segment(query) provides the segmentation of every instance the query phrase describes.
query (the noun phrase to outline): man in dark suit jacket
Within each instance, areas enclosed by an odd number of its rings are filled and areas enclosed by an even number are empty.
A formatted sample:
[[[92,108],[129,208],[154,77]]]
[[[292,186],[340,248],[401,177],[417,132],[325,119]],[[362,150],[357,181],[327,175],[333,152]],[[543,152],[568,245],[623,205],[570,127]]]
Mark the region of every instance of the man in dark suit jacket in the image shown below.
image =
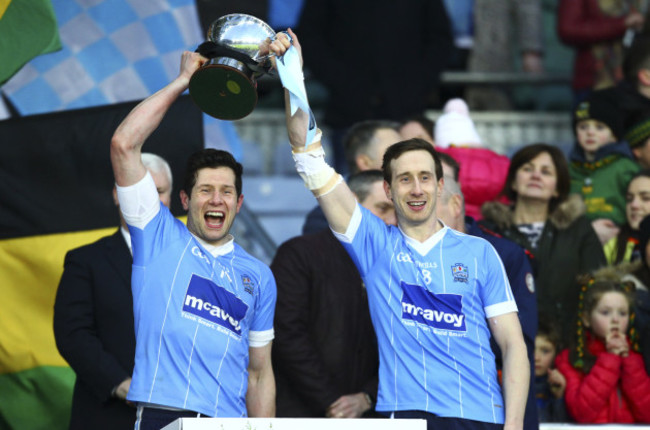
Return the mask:
[[[289,240],[280,246],[271,265],[277,283],[278,295],[274,324],[276,333],[273,348],[274,369],[276,377],[276,413],[278,417],[319,417],[342,418],[375,417],[374,410],[377,395],[379,358],[375,334],[370,317],[367,294],[361,278],[351,258],[329,228],[319,232],[300,236]],[[348,183],[362,205],[389,224],[396,224],[395,211],[383,188],[383,174],[377,170],[368,170],[351,176]]]
[[[54,332],[58,350],[75,372],[77,377],[73,394],[70,429],[109,429],[134,429],[136,409],[125,402],[134,365],[135,343],[133,307],[131,288],[131,268],[132,262],[130,239],[125,223],[122,219],[120,230],[91,244],[69,251],[65,257],[64,270],[56,296],[54,316]],[[153,154],[142,154],[143,162],[154,178],[162,203],[169,207],[171,199],[172,179],[170,167],[161,157]],[[115,190],[114,199],[117,205]]]

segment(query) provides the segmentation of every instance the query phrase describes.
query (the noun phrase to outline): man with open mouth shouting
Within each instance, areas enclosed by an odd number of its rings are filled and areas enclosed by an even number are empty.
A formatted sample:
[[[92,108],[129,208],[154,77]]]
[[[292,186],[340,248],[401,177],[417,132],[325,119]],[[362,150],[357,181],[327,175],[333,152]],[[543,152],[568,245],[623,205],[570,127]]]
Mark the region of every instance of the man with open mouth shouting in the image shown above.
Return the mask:
[[[270,359],[276,291],[275,281],[269,268],[248,254],[235,242],[229,231],[242,203],[242,166],[228,152],[211,149],[202,150],[190,156],[180,197],[184,208],[188,213],[187,226],[173,217],[169,210],[159,202],[154,182],[140,160],[141,149],[145,141],[158,126],[169,108],[188,85],[191,75],[208,60],[197,53],[183,52],[179,76],[165,87],[136,106],[118,127],[111,142],[111,157],[121,210],[132,236],[133,258],[132,284],[136,341],[135,367],[127,399],[138,406],[136,429],[158,429],[180,417],[224,417],[273,416],[275,409],[275,384]]]

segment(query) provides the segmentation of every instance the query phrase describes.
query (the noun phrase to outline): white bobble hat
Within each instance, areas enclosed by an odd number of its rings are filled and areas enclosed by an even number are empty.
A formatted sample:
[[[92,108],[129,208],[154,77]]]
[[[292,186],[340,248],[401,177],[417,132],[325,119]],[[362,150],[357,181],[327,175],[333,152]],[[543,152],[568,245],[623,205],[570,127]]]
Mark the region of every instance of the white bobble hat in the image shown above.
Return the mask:
[[[475,125],[469,115],[469,109],[464,100],[458,98],[450,100],[445,104],[442,115],[436,120],[434,136],[436,147],[448,148],[450,145],[459,146],[473,146],[478,147],[482,146],[482,142],[476,130]]]

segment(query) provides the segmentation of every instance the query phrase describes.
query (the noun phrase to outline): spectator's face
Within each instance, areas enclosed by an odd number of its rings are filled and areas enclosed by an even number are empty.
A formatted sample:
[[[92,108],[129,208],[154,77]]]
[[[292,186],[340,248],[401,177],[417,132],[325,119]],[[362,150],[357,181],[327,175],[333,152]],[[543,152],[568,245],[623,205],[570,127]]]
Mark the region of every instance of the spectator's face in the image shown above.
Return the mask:
[[[546,152],[542,152],[536,157],[523,165],[518,169],[512,186],[517,196],[517,201],[534,200],[549,202],[552,198],[557,196],[557,175],[555,166],[550,155]]]
[[[401,138],[400,134],[394,130],[386,128],[377,130],[374,135],[373,141],[368,149],[367,160],[360,168],[361,171],[374,169],[381,170],[383,161],[383,157],[388,147],[395,143],[399,142]]]
[[[547,374],[549,369],[551,368],[557,351],[555,347],[548,339],[548,338],[542,335],[538,335],[535,339],[535,350],[534,354],[535,366],[535,376],[542,376]]]
[[[197,172],[197,179],[190,196],[181,190],[181,198],[184,209],[188,211],[187,225],[189,230],[199,238],[213,245],[221,245],[229,241],[228,233],[236,215],[239,211],[243,200],[243,195],[237,196],[234,171],[227,167],[203,168]]]
[[[386,186],[386,191],[390,196],[395,205],[396,214],[400,224],[404,226],[416,226],[430,221],[431,218],[436,216],[436,202],[442,191],[442,183],[437,180],[435,173],[435,163],[431,155],[426,150],[412,150],[404,153],[395,159],[391,160],[392,177],[390,186]]]
[[[162,172],[157,172],[152,170],[148,170],[151,174],[157,189],[160,199],[163,204],[169,208],[171,203],[171,191],[172,193],[171,184],[169,178],[166,174]]]
[[[585,326],[590,328],[593,334],[599,339],[604,340],[610,335],[616,333],[621,335],[625,335],[627,331],[629,320],[629,304],[625,295],[616,291],[611,291],[603,294],[594,308],[586,318],[582,318]]]
[[[576,126],[576,131],[578,143],[583,149],[588,159],[594,155],[598,149],[610,143],[616,142],[616,139],[611,130],[607,125],[599,121],[593,120],[584,120],[578,122]]]
[[[383,181],[376,181],[372,186],[370,191],[366,197],[361,203],[362,206],[369,210],[375,215],[383,220],[387,225],[397,225],[395,210],[393,203],[387,196],[383,186]]]
[[[431,143],[434,146],[434,141],[429,132],[427,132],[424,128],[419,122],[415,121],[409,121],[400,127],[400,132],[401,140],[407,140],[413,138],[420,138]]]
[[[639,177],[630,182],[626,195],[626,214],[629,225],[634,230],[638,230],[641,222],[645,216],[650,215],[650,178],[646,177]]]

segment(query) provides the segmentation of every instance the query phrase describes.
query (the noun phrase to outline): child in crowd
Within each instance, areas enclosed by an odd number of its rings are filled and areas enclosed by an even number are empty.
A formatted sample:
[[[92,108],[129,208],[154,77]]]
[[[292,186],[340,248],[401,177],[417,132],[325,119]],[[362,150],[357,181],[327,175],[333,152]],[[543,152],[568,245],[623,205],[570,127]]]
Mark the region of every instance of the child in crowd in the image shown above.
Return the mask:
[[[572,348],[562,351],[556,360],[556,366],[566,379],[565,401],[568,413],[577,423],[650,423],[650,377],[646,371],[641,355],[639,354],[638,335],[634,327],[634,317],[633,306],[634,300],[632,283],[604,280],[595,280],[591,278],[581,286],[579,311],[575,344]]]
[[[553,363],[560,348],[560,331],[548,315],[540,315],[537,335],[535,339],[535,387],[539,422],[567,422],[568,418],[564,402],[564,394],[566,386],[566,379],[557,369],[553,368]]]
[[[603,245],[618,233],[618,227],[625,223],[625,194],[627,185],[634,174],[640,170],[626,141],[620,140],[623,136],[623,125],[618,110],[618,104],[615,93],[610,89],[593,91],[586,101],[579,104],[574,115],[575,130],[577,141],[570,156],[571,193],[581,194],[587,206],[587,216],[592,223]]]
[[[465,213],[477,220],[482,220],[481,207],[485,202],[497,199],[505,183],[510,161],[508,157],[497,153],[483,146],[482,140],[478,134],[473,121],[470,116],[469,108],[463,99],[456,98],[448,101],[443,108],[443,114],[436,120],[434,132],[435,149],[439,152],[446,153],[456,160],[460,166],[459,181],[465,200]]]

